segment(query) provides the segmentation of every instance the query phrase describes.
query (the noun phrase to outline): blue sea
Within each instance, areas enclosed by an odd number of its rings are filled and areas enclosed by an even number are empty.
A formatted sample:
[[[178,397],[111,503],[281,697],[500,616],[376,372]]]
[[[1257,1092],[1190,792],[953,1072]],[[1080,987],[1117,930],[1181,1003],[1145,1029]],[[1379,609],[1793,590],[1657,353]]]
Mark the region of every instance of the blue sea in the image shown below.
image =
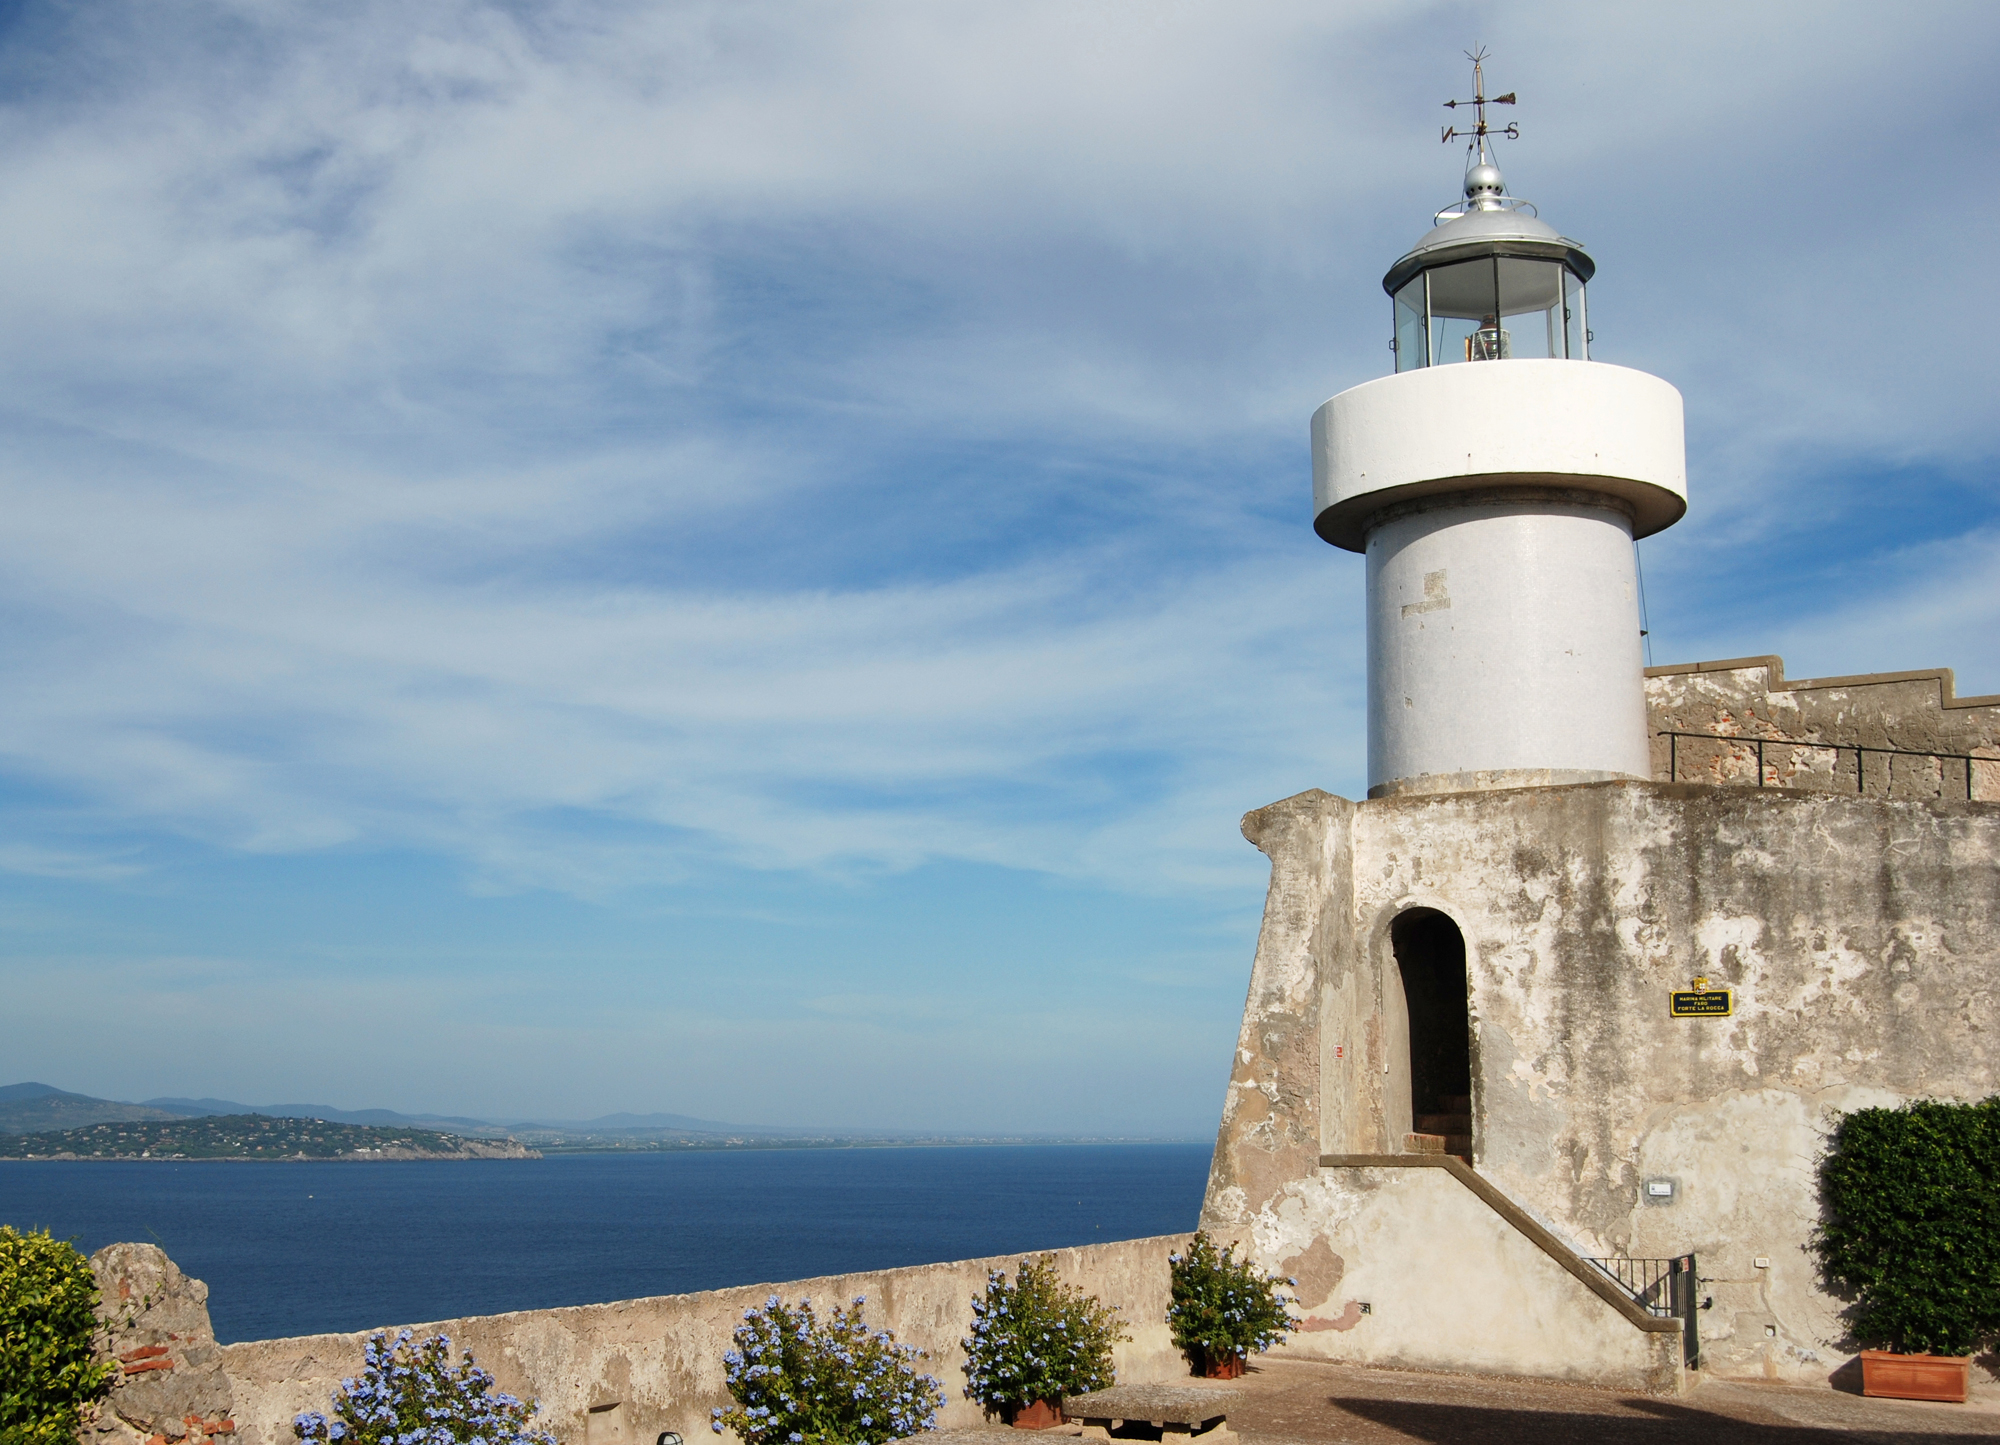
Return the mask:
[[[1151,1236],[1194,1229],[1212,1149],[1206,1143],[715,1151],[560,1156],[530,1161],[332,1163],[0,1162],[0,1223],[51,1230],[88,1253],[111,1241],[157,1242],[186,1273],[207,1282],[217,1338],[229,1342],[606,1301]]]

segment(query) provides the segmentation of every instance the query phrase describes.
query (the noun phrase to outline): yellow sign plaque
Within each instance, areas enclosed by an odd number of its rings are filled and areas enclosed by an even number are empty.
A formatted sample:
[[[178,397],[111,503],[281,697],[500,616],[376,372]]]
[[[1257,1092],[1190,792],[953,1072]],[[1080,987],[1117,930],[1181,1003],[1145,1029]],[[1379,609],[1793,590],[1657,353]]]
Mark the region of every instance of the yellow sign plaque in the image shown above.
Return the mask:
[[[1675,1018],[1728,1017],[1733,1015],[1733,990],[1724,988],[1675,991],[1670,994],[1670,1015]]]

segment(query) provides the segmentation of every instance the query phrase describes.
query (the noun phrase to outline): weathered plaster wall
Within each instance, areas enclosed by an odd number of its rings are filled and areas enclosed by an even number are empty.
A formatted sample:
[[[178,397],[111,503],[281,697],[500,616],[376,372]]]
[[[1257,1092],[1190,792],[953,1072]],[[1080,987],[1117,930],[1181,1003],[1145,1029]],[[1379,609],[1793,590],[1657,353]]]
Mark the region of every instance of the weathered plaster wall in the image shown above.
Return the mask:
[[[1641,1330],[1442,1168],[1342,1168],[1323,1169],[1283,1200],[1273,1217],[1260,1223],[1258,1244],[1267,1253],[1295,1255],[1330,1237],[1341,1242],[1350,1264],[1342,1281],[1343,1307],[1337,1315],[1316,1312],[1286,1344],[1285,1353],[1405,1367],[1559,1379],[1654,1393],[1675,1393],[1680,1387],[1681,1335]]]
[[[1333,1033],[1321,1021],[1330,1015],[1355,1028],[1373,1012],[1374,1000],[1357,998],[1337,965],[1350,949],[1352,863],[1348,853],[1354,803],[1314,790],[1246,816],[1243,833],[1272,859],[1272,875],[1249,992],[1225,1101],[1217,1151],[1207,1185],[1208,1211],[1233,1216],[1272,1196],[1283,1183],[1312,1172],[1321,1153],[1346,1149],[1351,1118],[1379,1108],[1379,1100],[1322,1095],[1321,1078],[1339,1060],[1322,1057],[1322,1044]]]
[[[1368,1267],[1311,1169],[1298,1168],[1297,1129],[1241,1106],[1249,1085],[1268,1077],[1267,1101],[1310,1095],[1289,1059],[1320,1057],[1320,1090],[1301,1118],[1338,1119],[1350,1153],[1398,1152],[1381,1112],[1396,1054],[1383,1024],[1391,920],[1413,906],[1442,910],[1463,930],[1472,995],[1474,1159],[1478,1171],[1586,1256],[1698,1254],[1715,1306],[1700,1319],[1708,1365],[1726,1372],[1820,1381],[1845,1358],[1837,1303],[1820,1292],[1806,1245],[1818,1217],[1815,1157],[1835,1112],[1921,1095],[1975,1099],[1995,1091],[2000,1055],[2000,806],[1935,799],[1894,801],[1795,791],[1630,782],[1350,802],[1305,793],[1248,816],[1244,832],[1273,856],[1271,897],[1204,1225],[1255,1244],[1266,1264],[1299,1275],[1310,1317],[1335,1322],[1358,1297],[1346,1277]],[[1700,973],[1737,991],[1735,1017],[1673,1021],[1666,995]],[[1643,1179],[1677,1177],[1682,1192],[1669,1207],[1641,1203]],[[1296,1014],[1291,999],[1318,995],[1319,1020]]]
[[[676,1430],[691,1444],[710,1437],[709,1410],[728,1403],[721,1359],[744,1312],[777,1293],[794,1302],[803,1295],[824,1306],[866,1296],[868,1321],[929,1352],[923,1368],[941,1381],[947,1401],[941,1425],[977,1424],[980,1410],[964,1399],[961,1340],[970,1322],[970,1300],[984,1289],[989,1268],[1013,1271],[1019,1260],[1009,1256],[578,1307],[470,1318],[413,1326],[420,1335],[442,1331],[494,1373],[501,1389],[541,1400],[542,1419],[566,1445],[650,1445],[660,1431]],[[337,1382],[359,1368],[365,1332],[249,1342],[221,1347],[222,1366],[229,1380],[237,1437],[247,1445],[290,1445],[293,1416],[306,1409],[324,1409]],[[1187,1367],[1167,1336],[1168,1254],[1186,1244],[1188,1236],[1171,1236],[1053,1251],[1061,1277],[1122,1308],[1132,1340],[1116,1348],[1118,1380],[1141,1384],[1186,1377]]]
[[[1747,740],[1767,739],[1763,761],[1766,785],[1853,792],[1889,797],[1966,797],[1967,765],[1960,760],[1869,754],[1858,764],[1851,746],[1974,757],[1970,768],[1973,799],[2000,801],[2000,696],[1958,698],[1950,669],[1796,680],[1785,679],[1782,658],[1767,656],[1648,669],[1646,695],[1652,742],[1652,775],[1657,779],[1756,786],[1758,759],[1754,746],[1683,738],[1670,745],[1666,732],[1710,734]],[[1841,749],[1771,746],[1772,742],[1845,744]]]

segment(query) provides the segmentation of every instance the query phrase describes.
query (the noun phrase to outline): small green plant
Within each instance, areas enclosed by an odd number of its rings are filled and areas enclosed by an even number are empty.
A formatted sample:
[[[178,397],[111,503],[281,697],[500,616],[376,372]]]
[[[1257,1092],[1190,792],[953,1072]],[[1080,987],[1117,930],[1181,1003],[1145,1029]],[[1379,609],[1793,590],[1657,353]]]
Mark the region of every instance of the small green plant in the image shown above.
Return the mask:
[[[849,1307],[836,1307],[822,1323],[807,1298],[791,1309],[773,1294],[762,1309],[750,1309],[732,1335],[735,1348],[724,1354],[725,1380],[735,1406],[712,1409],[712,1430],[732,1430],[747,1445],[878,1445],[934,1428],[943,1395],[936,1379],[913,1368],[923,1351],[896,1343],[890,1331],[870,1331],[861,1316],[866,1297],[857,1297]]]
[[[1197,1232],[1185,1254],[1170,1255],[1171,1301],[1166,1316],[1173,1341],[1197,1371],[1267,1349],[1299,1325],[1286,1308],[1295,1301],[1279,1292],[1279,1285],[1296,1285],[1295,1280],[1262,1274],[1246,1259],[1235,1259],[1232,1246],[1219,1250],[1205,1232]]]
[[[1834,1130],[1820,1168],[1825,1216],[1814,1243],[1829,1285],[1856,1301],[1848,1316],[1853,1334],[1863,1345],[1909,1353],[1965,1355],[2000,1337],[2000,1095],[1976,1104],[1916,1100],[1894,1109],[1868,1108],[1845,1115]]]
[[[74,1445],[78,1430],[95,1404],[107,1394],[117,1366],[95,1358],[97,1286],[87,1261],[69,1242],[56,1240],[45,1230],[22,1233],[0,1225],[0,1445]]]
[[[492,1390],[494,1376],[477,1366],[470,1352],[454,1367],[449,1338],[439,1334],[412,1345],[412,1331],[403,1329],[392,1344],[384,1331],[372,1335],[364,1347],[364,1368],[359,1376],[345,1379],[331,1397],[333,1417],[314,1411],[296,1416],[293,1431],[299,1442],[354,1445],[557,1445],[552,1434],[531,1427],[538,1405]]]
[[[961,1342],[966,1354],[966,1396],[1007,1417],[1017,1408],[1043,1399],[1059,1406],[1062,1399],[1113,1385],[1112,1346],[1127,1337],[1115,1307],[1105,1305],[1078,1287],[1062,1284],[1049,1257],[1036,1261],[1022,1260],[1011,1284],[1002,1270],[990,1272],[985,1295],[972,1300],[973,1319],[969,1337]]]

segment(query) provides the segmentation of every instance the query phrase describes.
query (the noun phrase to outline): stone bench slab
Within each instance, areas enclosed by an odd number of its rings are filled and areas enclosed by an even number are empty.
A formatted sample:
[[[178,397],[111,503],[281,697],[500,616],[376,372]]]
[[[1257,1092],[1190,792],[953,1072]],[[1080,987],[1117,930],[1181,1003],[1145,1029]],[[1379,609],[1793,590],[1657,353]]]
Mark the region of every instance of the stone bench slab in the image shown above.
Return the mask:
[[[1201,1441],[1203,1445],[1234,1445],[1237,1436],[1226,1425],[1226,1412],[1240,1392],[1227,1386],[1198,1384],[1191,1381],[1183,1385],[1122,1385],[1064,1400],[1065,1415],[1081,1423],[1084,1442],[1151,1441]]]
[[[1157,1425],[1175,1424],[1191,1427],[1224,1417],[1241,1391],[1224,1385],[1202,1385],[1191,1382],[1184,1384],[1162,1385],[1124,1385],[1065,1399],[1063,1407],[1067,1416],[1088,1422],[1115,1420],[1145,1421]]]

